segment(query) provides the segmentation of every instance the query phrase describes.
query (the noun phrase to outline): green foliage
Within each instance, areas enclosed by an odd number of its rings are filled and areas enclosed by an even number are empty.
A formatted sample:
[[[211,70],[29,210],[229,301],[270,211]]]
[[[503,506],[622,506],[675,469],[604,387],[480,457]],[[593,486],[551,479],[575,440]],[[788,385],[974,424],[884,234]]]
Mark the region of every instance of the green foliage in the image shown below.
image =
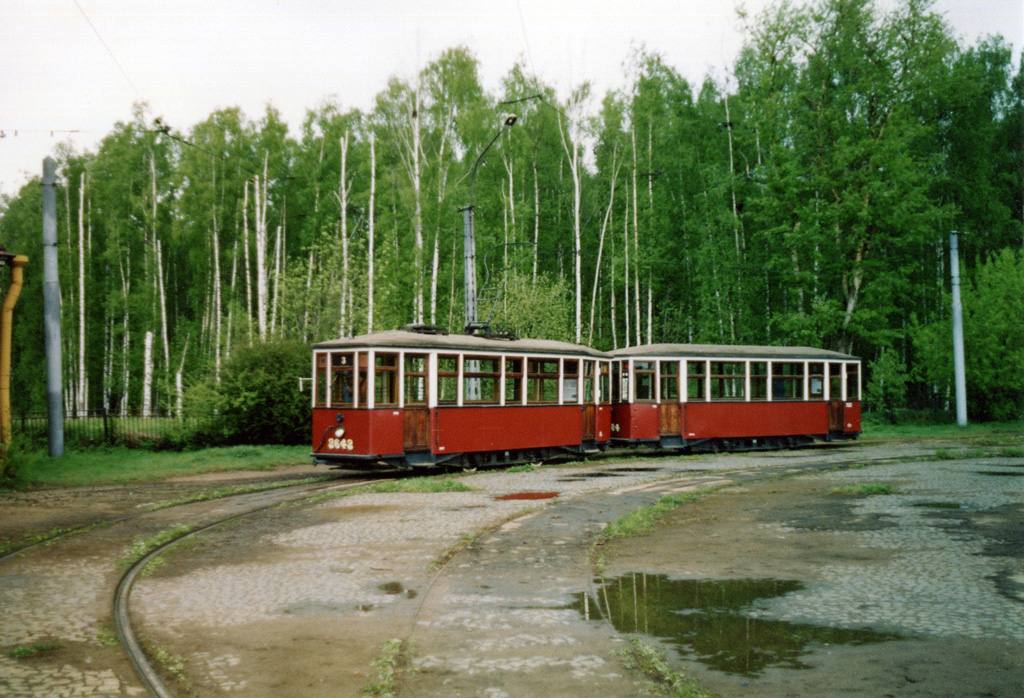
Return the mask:
[[[210,378],[195,385],[188,395],[189,411],[206,422],[199,435],[200,439],[219,444],[298,444],[307,441],[311,414],[309,398],[299,387],[299,379],[309,373],[309,348],[298,342],[274,341],[238,349],[224,366],[220,381]]]
[[[28,645],[23,645],[12,648],[7,651],[7,656],[16,659],[25,659],[35,657],[42,654],[48,654],[64,648],[64,644],[58,641],[41,641]]]
[[[897,489],[886,483],[863,483],[865,484],[848,485],[840,486],[829,490],[829,494],[835,495],[854,496],[886,495],[898,493]]]
[[[906,404],[907,388],[907,372],[902,360],[896,352],[891,349],[883,349],[877,359],[869,365],[868,370],[871,378],[865,387],[865,400],[868,409],[877,411],[884,418],[892,422],[897,412]]]
[[[643,695],[656,696],[663,696],[667,698],[709,698],[712,694],[701,687],[695,679],[682,670],[677,670],[670,667],[665,657],[657,648],[635,636],[627,636],[629,646],[622,653],[626,667],[640,676],[644,684]]]

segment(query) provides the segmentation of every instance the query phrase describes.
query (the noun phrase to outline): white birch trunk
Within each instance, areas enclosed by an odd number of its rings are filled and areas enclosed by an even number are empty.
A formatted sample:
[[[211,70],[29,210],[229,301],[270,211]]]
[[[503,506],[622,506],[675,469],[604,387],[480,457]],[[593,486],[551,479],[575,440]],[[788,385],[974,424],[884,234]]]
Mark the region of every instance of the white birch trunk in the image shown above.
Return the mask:
[[[144,368],[142,402],[142,417],[148,417],[152,416],[152,397],[153,375],[153,346],[154,336],[152,331],[147,331],[144,340]]]
[[[631,334],[630,299],[630,248],[629,239],[630,213],[631,201],[629,195],[629,183],[627,179],[626,186],[626,199],[624,229],[624,288],[623,292],[624,296],[623,311],[625,327],[624,337],[625,341],[624,346],[629,346]]]
[[[641,335],[641,307],[640,292],[638,238],[638,195],[636,137],[634,124],[631,128],[633,159],[633,222],[634,244],[634,271],[633,275],[634,281],[635,324],[636,332],[636,346],[640,346],[642,342]]]
[[[375,217],[374,213],[375,203],[376,174],[375,157],[375,136],[371,131],[370,135],[371,173],[369,207],[368,252],[368,291],[367,332],[372,332],[374,325],[374,291],[375,223]]]
[[[412,171],[411,175],[414,197],[414,218],[415,254],[416,276],[415,283],[414,316],[416,324],[424,324],[424,303],[423,299],[424,277],[424,267],[423,260],[424,246],[422,216],[420,152],[422,148],[421,137],[420,101],[420,88],[418,84],[414,96],[414,102],[412,114]]]
[[[281,297],[281,283],[282,261],[285,231],[283,224],[277,226],[276,233],[275,248],[274,259],[274,291],[271,299],[272,303],[270,326],[270,332],[271,336],[277,336],[277,323],[278,309]]]
[[[231,302],[228,306],[228,313],[224,352],[225,359],[231,356],[233,333],[233,319],[234,315],[233,311],[235,303]],[[230,284],[231,296],[232,300],[237,299],[236,286],[238,259],[238,240],[237,236],[233,247],[232,260],[232,268]],[[221,381],[218,373],[215,378],[217,383]]]
[[[130,289],[130,255],[126,254],[127,264],[127,272],[119,257],[119,269],[121,273],[122,288],[124,300],[124,306],[122,330],[123,332],[122,353],[122,387],[120,403],[120,411],[123,417],[127,414],[129,402],[130,372],[129,354],[130,344],[129,309],[128,301]]]
[[[267,202],[267,177],[269,152],[265,150],[262,186],[258,177],[256,184],[256,268],[257,290],[257,317],[259,337],[261,341],[266,341],[268,328],[268,287],[266,254],[267,248],[266,214]]]
[[[78,298],[79,320],[79,350],[77,402],[77,409],[84,413],[88,408],[88,381],[86,369],[86,314],[85,267],[86,246],[85,235],[85,222],[84,218],[85,202],[86,177],[83,172],[80,181],[78,225],[79,229],[79,280]]]
[[[573,179],[574,255],[575,322],[575,342],[580,343],[582,339],[582,327],[581,322],[582,314],[581,251],[581,184],[580,161],[580,145],[573,141],[572,137],[566,138],[566,129],[561,128],[560,122],[560,132],[563,148],[567,155],[571,174]],[[559,121],[561,122],[561,112],[559,112]]]
[[[221,366],[222,330],[222,298],[219,241],[216,206],[214,204],[213,213],[213,231],[212,235],[213,249],[213,265],[214,269],[213,280],[213,310],[215,327],[214,328],[214,370],[215,380],[219,382]],[[199,349],[202,351],[202,344]]]
[[[252,294],[251,271],[248,231],[248,211],[249,189],[249,180],[246,180],[244,189],[243,210],[243,250],[245,266],[246,308],[247,327],[249,344],[251,344],[253,339],[252,330]]]
[[[616,181],[619,169],[616,161],[617,147],[613,149],[612,164],[612,172],[608,206],[603,220],[599,238],[599,246],[592,290],[587,344],[592,346],[594,331],[595,311],[597,303],[601,266],[606,233],[613,209],[615,188]]]
[[[349,286],[349,253],[347,223],[347,197],[350,189],[350,185],[347,180],[347,153],[349,140],[347,133],[340,138],[340,169],[339,190],[336,196],[338,200],[340,209],[340,230],[342,246],[342,282],[340,304],[340,317],[339,336],[347,336],[349,323],[348,310],[350,306],[348,290]]]
[[[539,248],[540,211],[539,202],[539,183],[536,156],[535,152],[533,162],[534,200],[534,213],[533,256],[532,279],[533,288],[536,288],[536,283],[538,270]]]

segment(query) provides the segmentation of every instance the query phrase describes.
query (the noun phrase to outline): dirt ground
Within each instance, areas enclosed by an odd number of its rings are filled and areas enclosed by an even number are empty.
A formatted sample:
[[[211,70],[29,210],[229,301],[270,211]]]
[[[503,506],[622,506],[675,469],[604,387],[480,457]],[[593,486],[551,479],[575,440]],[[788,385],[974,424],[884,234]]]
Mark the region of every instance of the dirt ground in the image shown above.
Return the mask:
[[[896,551],[865,547],[857,539],[857,533],[892,525],[882,518],[855,513],[850,499],[828,494],[830,483],[811,477],[757,483],[725,490],[673,511],[653,533],[611,546],[607,573],[609,577],[636,571],[695,579],[764,578],[791,580],[813,585],[832,564],[868,569],[889,562]],[[798,662],[802,668],[771,666],[751,676],[719,672],[674,651],[671,642],[665,645],[676,662],[718,696],[790,696],[1024,696],[1024,644],[1016,641],[953,637],[908,636],[902,639],[856,645],[812,643]],[[1005,512],[1006,520],[997,521],[989,514],[987,524],[1019,533],[1004,552],[1020,558],[1024,553],[1019,537],[1022,523],[1021,508]]]
[[[380,562],[363,568],[340,557],[328,564],[327,573],[343,591],[348,577],[363,579],[361,588],[387,600],[364,609],[358,595],[292,605],[273,619],[202,628],[161,637],[160,644],[185,654],[189,647],[216,648],[192,656],[192,695],[353,695],[376,675],[372,665],[386,639],[419,632],[426,653],[430,633],[412,628],[422,603],[440,608],[474,575],[486,574],[511,586],[544,578],[537,559],[558,549],[565,559],[548,562],[566,589],[587,576],[567,571],[581,564],[592,537],[554,531],[598,530],[622,495],[603,495],[578,499],[579,512],[558,503],[543,515],[527,516],[517,538],[514,520],[480,545],[471,546],[437,577],[428,564],[438,551],[419,550],[415,537],[382,551],[374,539],[356,543],[374,551]],[[733,485],[674,510],[651,534],[606,546],[605,578],[641,574],[644,579],[734,580],[769,579],[815,587],[836,567],[869,573],[892,564],[900,550],[864,544],[864,537],[893,530],[893,518],[856,504],[864,498],[829,495],[834,482],[817,474]],[[1024,696],[1024,642],[968,635],[912,633],[879,626],[891,636],[860,642],[819,638],[802,646],[793,661],[732,673],[712,668],[667,636],[651,633],[675,664],[699,679],[702,686],[719,696]],[[211,474],[152,484],[0,493],[0,538],[19,540],[26,536],[133,515],[131,527],[98,529],[12,562],[0,571],[0,593],[29,578],[88,559],[101,571],[94,596],[81,600],[89,617],[104,619],[117,572],[108,562],[140,532],[161,530],[186,513],[173,508],[138,518],[148,504],[181,498],[217,487],[325,473],[300,465],[270,473]],[[340,506],[333,508],[287,508],[256,520],[230,524],[175,554],[172,563],[144,583],[165,591],[183,579],[200,586],[221,571],[285,557],[300,563],[319,554],[312,547],[308,556],[266,545],[279,534],[375,520],[403,535],[403,512],[390,506]],[[957,534],[982,536],[991,542],[980,555],[1005,557],[1019,571],[1024,552],[1024,506],[1017,504],[970,512],[935,510],[927,514]],[[80,639],[52,658],[26,659],[20,667],[59,670],[61,665],[92,666],[119,677],[116,691],[89,695],[136,695],[138,689],[116,646],[97,649],[93,640]],[[622,642],[600,624],[581,629],[572,621],[576,634],[595,654],[615,659],[617,650],[601,646]],[[399,695],[454,695],[429,682],[440,669],[425,668],[399,682]],[[471,678],[463,695],[542,695],[514,692],[513,669],[503,679]],[[1007,597],[1024,604],[1024,580],[1018,572],[999,580]],[[438,516],[484,511],[483,503],[452,501]],[[273,587],[305,582],[297,571],[295,579],[266,578],[261,592],[273,600]],[[650,462],[654,480],[671,474],[670,460]],[[553,547],[526,533],[531,525],[550,530]],[[570,680],[563,669],[547,669],[550,687]],[[625,689],[611,681],[606,695],[634,695],[628,681]],[[486,598],[500,596],[487,582],[474,591]],[[543,490],[567,488],[573,477],[540,486]],[[786,454],[766,454],[761,465],[794,457]],[[868,467],[851,478],[869,482],[876,474]],[[224,596],[224,613],[239,613],[231,598]],[[864,614],[868,613],[873,589],[864,587]],[[203,589],[204,601],[220,593],[211,588]],[[844,610],[856,626],[858,608]],[[68,584],[76,583],[78,571],[67,571]],[[504,680],[504,693],[487,687]],[[566,471],[552,470],[546,477],[563,477]],[[78,626],[70,626],[63,636],[73,637]],[[967,461],[965,470],[983,469]]]

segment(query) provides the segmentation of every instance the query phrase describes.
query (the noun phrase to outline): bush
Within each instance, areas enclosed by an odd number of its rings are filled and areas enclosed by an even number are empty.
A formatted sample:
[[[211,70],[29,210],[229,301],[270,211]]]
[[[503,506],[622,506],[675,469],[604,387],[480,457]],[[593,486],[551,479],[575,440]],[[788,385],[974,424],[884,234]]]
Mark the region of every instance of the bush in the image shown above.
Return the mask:
[[[289,341],[273,341],[238,349],[224,365],[219,384],[211,376],[192,387],[187,396],[189,412],[201,420],[194,439],[197,443],[206,445],[261,444],[300,444],[308,441],[311,418],[310,398],[300,388],[298,379],[307,375],[310,369],[310,349],[305,344]]]

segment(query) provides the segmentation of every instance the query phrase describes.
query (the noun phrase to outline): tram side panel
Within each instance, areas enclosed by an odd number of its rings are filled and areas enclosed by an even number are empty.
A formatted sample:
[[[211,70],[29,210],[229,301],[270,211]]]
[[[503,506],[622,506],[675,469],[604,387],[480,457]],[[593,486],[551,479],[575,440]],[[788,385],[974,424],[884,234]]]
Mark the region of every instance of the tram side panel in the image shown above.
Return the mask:
[[[432,449],[436,454],[470,453],[570,446],[577,446],[581,444],[582,421],[579,405],[539,407],[466,407],[437,409],[433,426]]]
[[[611,435],[614,440],[630,442],[641,441],[655,441],[659,439],[659,405],[654,403],[621,403],[612,405],[611,427]]]
[[[401,410],[391,408],[374,410],[313,409],[313,443],[315,455],[334,458],[390,456],[403,454],[403,422]],[[337,418],[339,414],[343,417],[340,423]]]
[[[828,404],[823,402],[795,402],[695,402],[683,403],[683,437],[688,440],[724,438],[768,437],[808,435],[823,435],[829,433]]]

